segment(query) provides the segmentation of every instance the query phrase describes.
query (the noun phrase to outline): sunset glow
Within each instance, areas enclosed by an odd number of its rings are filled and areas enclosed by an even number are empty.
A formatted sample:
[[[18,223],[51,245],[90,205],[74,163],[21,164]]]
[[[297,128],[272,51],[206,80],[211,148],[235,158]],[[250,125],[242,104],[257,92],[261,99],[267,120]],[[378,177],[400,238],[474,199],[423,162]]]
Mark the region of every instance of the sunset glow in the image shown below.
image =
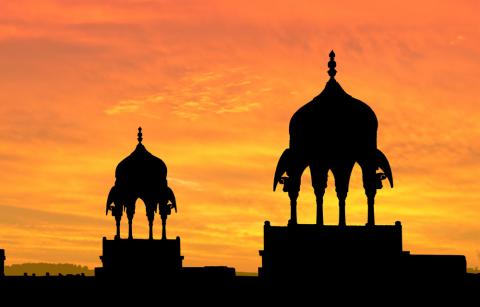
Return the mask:
[[[389,157],[395,181],[394,189],[386,187],[377,193],[376,223],[393,225],[396,220],[402,221],[404,249],[417,253],[465,254],[469,268],[480,266],[480,108],[477,92],[480,88],[480,28],[478,24],[479,1],[333,1],[317,2],[285,1],[123,1],[61,0],[53,1],[1,1],[0,12],[0,247],[6,250],[8,264],[28,262],[64,262],[100,267],[101,238],[115,235],[114,217],[104,215],[107,194],[114,182],[115,166],[135,149],[137,128],[142,125],[144,147],[167,163],[169,184],[177,196],[178,212],[168,218],[168,237],[181,236],[185,266],[226,265],[241,271],[256,272],[261,260],[257,252],[263,248],[263,222],[268,219],[274,225],[285,225],[289,217],[289,201],[286,193],[272,191],[273,174],[280,154],[289,145],[288,124],[293,113],[319,93],[327,81],[328,52],[335,49],[339,84],[351,95],[371,105],[379,120],[378,147]],[[355,167],[347,200],[347,224],[364,225],[368,216],[359,167]],[[300,223],[315,223],[315,200],[308,173],[304,174],[298,209]],[[326,225],[338,223],[338,207],[331,175],[324,204]],[[134,226],[134,237],[147,238],[148,230],[144,204],[138,200]],[[160,217],[155,216],[155,238],[160,238]],[[122,236],[127,236],[127,219],[122,220]]]

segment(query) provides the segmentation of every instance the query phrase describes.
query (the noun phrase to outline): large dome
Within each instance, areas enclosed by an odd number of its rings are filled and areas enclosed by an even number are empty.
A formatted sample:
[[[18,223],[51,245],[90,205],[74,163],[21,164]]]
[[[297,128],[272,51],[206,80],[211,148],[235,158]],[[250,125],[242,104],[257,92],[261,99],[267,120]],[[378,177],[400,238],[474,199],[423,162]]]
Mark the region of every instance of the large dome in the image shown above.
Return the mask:
[[[334,60],[335,55],[333,51],[330,53],[329,72],[330,78],[322,92],[297,110],[291,118],[289,127],[290,137],[290,147],[302,149],[309,149],[316,148],[316,150],[323,151],[325,147],[331,147],[336,149],[333,155],[351,150],[351,148],[357,148],[364,145],[361,136],[369,132],[373,133],[372,139],[376,141],[376,132],[378,125],[377,117],[372,109],[365,103],[353,97],[347,93],[335,79],[336,72],[335,68],[336,64]],[[344,142],[347,138],[350,142]]]

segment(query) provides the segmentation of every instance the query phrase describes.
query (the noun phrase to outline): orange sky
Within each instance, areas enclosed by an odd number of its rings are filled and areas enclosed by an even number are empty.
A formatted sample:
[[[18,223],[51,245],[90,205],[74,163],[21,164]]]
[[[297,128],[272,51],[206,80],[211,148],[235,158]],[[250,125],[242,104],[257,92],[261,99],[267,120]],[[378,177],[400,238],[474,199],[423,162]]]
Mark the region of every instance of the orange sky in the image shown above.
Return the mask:
[[[168,163],[170,184],[177,197],[179,213],[168,218],[168,236],[181,236],[185,266],[229,265],[240,271],[256,271],[261,262],[257,252],[263,247],[263,221],[270,220],[273,225],[285,225],[289,217],[288,195],[270,190],[277,159],[288,144],[288,123],[292,113],[324,89],[329,50],[336,50],[337,78],[347,92],[371,105],[379,119],[379,148],[388,155],[394,173],[395,189],[383,189],[377,195],[376,218],[378,224],[391,224],[400,219],[404,227],[404,248],[414,253],[441,253],[466,254],[469,267],[480,266],[480,122],[480,109],[476,91],[480,89],[480,28],[478,24],[479,1],[330,1],[271,1],[142,1],[44,0],[40,1],[1,1],[0,11],[0,248],[6,249],[8,264],[27,262],[68,262],[99,267],[102,236],[114,236],[114,218],[104,215],[107,192],[113,184],[115,165],[135,148],[137,127],[142,125],[147,149]],[[358,167],[355,168],[347,201],[347,224],[365,224],[367,210]],[[299,223],[315,222],[314,196],[306,172],[299,201]],[[331,180],[325,199],[325,219],[327,224],[337,224],[338,207]],[[138,202],[133,234],[139,237],[148,237],[144,205]],[[157,215],[154,232],[160,238],[160,220]],[[121,231],[126,235],[126,220]]]

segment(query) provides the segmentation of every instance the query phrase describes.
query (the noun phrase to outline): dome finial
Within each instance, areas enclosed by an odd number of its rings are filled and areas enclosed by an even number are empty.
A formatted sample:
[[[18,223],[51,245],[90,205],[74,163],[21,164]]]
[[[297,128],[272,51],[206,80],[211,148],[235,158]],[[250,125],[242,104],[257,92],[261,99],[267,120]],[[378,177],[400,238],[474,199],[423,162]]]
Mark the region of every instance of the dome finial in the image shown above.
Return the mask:
[[[137,139],[139,143],[141,143],[143,139],[142,134],[142,129],[140,126],[138,129]]]
[[[337,72],[335,68],[336,67],[336,63],[334,59],[335,58],[335,54],[333,50],[329,53],[330,61],[328,63],[329,70],[328,71],[329,76],[333,79],[335,76]]]

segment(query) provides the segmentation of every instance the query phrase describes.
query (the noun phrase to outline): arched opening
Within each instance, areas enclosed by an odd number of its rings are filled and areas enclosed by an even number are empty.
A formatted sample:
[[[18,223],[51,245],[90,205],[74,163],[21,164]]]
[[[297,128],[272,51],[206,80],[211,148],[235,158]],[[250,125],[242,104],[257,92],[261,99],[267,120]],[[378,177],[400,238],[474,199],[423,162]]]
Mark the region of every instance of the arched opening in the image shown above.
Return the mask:
[[[356,163],[353,169],[350,180],[349,191],[347,199],[346,211],[347,221],[347,225],[365,225],[367,221],[367,200],[363,186],[362,171],[359,165]]]
[[[144,203],[139,197],[135,204],[135,214],[133,220],[133,239],[148,239],[148,231],[149,233],[148,220],[146,214],[146,208]],[[122,217],[121,228],[121,238],[128,238],[128,219],[125,211]],[[155,226],[154,228],[154,238],[158,238],[158,236],[155,236]]]
[[[367,202],[363,186],[361,167],[356,163],[351,174],[348,195],[346,201],[346,217],[347,225],[364,225],[367,221]],[[316,224],[316,199],[311,181],[311,174],[307,168],[303,174],[300,194],[298,200],[297,212],[299,224]],[[334,176],[330,170],[328,173],[328,180],[323,203],[324,225],[338,225],[339,219],[339,212],[338,199],[336,195]]]

